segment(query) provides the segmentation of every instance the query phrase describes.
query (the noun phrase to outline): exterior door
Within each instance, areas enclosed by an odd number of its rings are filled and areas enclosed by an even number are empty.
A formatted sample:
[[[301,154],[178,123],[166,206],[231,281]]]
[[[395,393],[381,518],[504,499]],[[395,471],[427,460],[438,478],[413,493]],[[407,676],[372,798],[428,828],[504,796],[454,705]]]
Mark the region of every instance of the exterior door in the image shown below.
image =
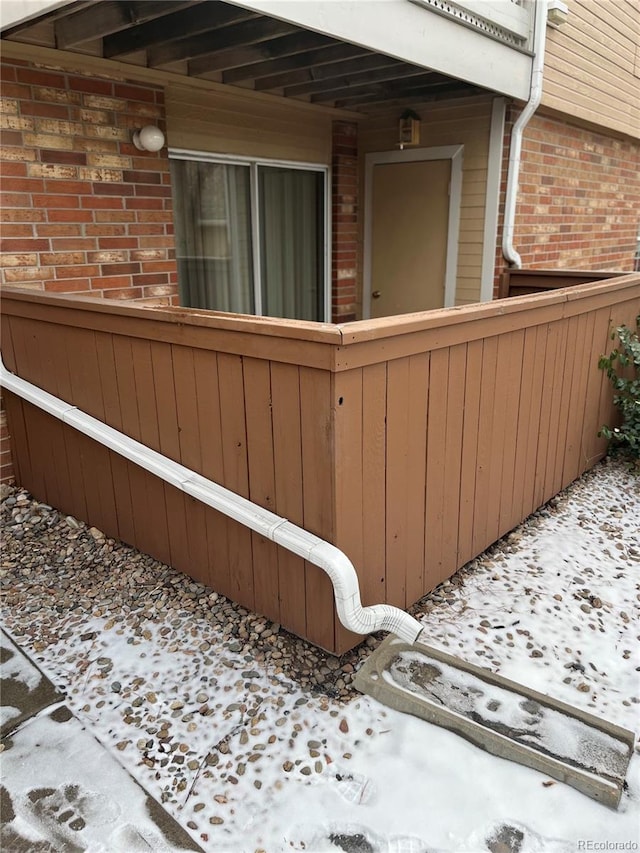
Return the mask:
[[[371,318],[426,310],[443,307],[445,303],[445,282],[449,225],[449,190],[451,179],[451,158],[374,164],[371,185],[370,276]]]

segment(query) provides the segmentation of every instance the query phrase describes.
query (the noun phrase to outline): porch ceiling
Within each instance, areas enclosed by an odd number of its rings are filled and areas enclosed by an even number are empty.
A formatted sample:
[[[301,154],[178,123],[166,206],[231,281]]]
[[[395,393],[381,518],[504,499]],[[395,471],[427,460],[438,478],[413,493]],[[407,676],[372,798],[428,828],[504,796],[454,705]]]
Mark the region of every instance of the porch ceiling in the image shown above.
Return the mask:
[[[467,96],[485,91],[476,85],[320,33],[220,0],[80,0],[18,24],[3,32],[3,37],[15,42],[33,44],[157,69],[320,104],[367,112],[381,106],[408,104],[413,101]]]

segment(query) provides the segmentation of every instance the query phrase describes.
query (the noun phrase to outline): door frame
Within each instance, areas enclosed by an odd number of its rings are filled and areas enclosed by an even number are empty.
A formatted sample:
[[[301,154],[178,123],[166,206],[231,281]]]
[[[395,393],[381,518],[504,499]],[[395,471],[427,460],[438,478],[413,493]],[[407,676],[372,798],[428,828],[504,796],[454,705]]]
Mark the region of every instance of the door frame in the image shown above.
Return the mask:
[[[365,155],[364,216],[363,289],[362,315],[365,320],[371,317],[371,259],[372,237],[372,195],[374,166],[382,164],[436,160],[451,160],[451,168],[445,275],[444,307],[451,307],[455,305],[462,181],[462,169],[464,145],[405,149],[400,151],[373,152]]]

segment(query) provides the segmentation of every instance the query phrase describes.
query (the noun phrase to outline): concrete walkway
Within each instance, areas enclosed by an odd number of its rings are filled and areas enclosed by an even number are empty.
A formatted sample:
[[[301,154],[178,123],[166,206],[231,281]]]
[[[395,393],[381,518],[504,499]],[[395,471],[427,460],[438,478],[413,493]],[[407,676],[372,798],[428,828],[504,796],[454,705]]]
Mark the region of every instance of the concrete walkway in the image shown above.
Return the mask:
[[[0,808],[1,812],[0,847],[8,853],[46,853],[53,850],[74,853],[87,850],[116,852],[197,850],[201,849],[180,826],[131,776],[71,712],[65,703],[65,697],[4,632],[0,632],[0,685],[2,753],[2,784],[0,788]]]

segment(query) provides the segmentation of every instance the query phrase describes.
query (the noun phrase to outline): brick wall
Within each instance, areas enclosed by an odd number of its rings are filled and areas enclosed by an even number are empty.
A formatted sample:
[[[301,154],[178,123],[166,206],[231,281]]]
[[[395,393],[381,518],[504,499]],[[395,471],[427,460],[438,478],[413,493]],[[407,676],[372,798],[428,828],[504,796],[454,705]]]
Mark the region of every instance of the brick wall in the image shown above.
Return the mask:
[[[619,139],[565,123],[554,118],[536,115],[526,128],[523,140],[520,185],[516,215],[514,245],[521,256],[524,268],[607,270],[632,271],[640,221],[640,143]],[[506,129],[509,134],[515,115],[511,115]],[[507,165],[508,149],[506,145],[503,175]],[[505,267],[500,253],[498,269]]]
[[[358,208],[358,148],[357,125],[351,122],[337,121],[333,123],[332,148],[332,254],[333,258],[332,279],[332,322],[348,322],[356,319],[357,250]]]
[[[112,298],[142,300],[151,304],[167,304],[177,300],[177,276],[174,247],[167,147],[157,154],[137,151],[131,140],[133,131],[151,122],[164,128],[163,91],[156,87],[47,69],[15,60],[2,64],[2,262],[2,283],[23,287]]]

